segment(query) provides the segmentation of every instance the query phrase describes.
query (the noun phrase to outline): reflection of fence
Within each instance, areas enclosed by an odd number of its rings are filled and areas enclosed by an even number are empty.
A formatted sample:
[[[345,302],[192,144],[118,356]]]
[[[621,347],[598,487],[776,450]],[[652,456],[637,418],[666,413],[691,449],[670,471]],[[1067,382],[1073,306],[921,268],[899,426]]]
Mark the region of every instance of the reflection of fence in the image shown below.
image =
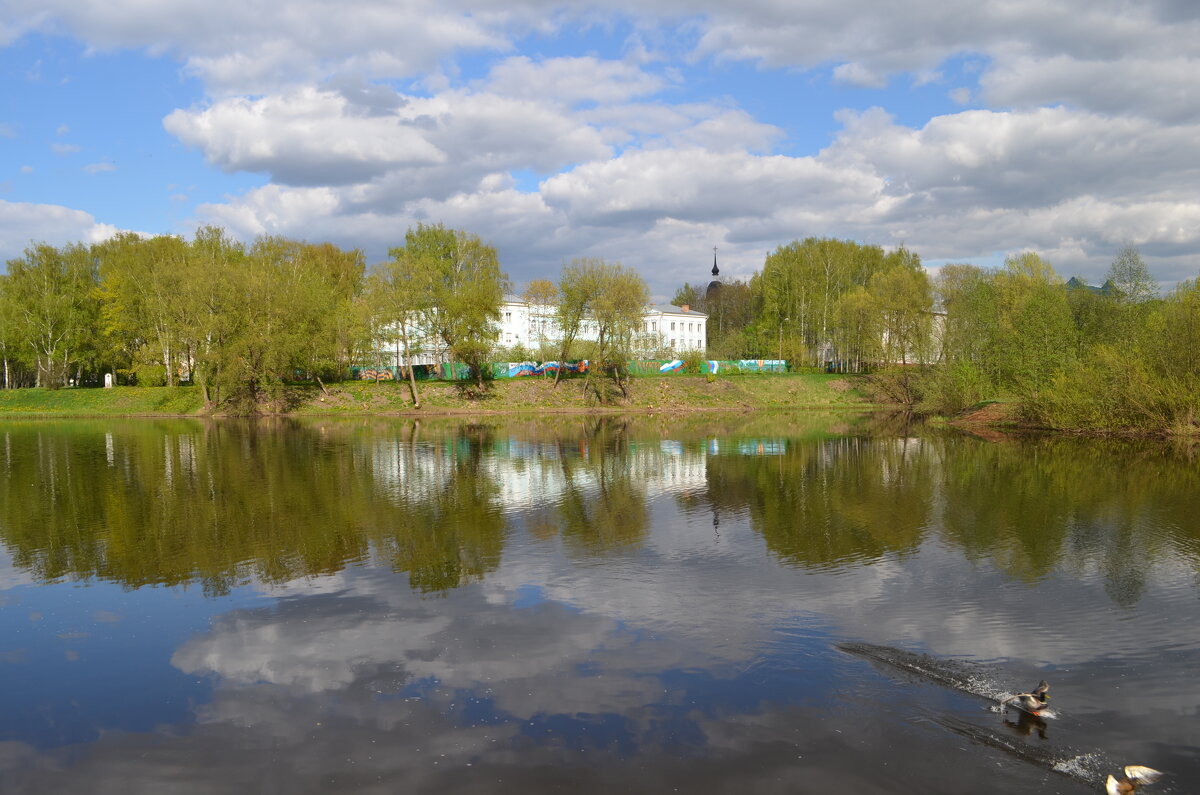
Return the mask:
[[[588,360],[570,362],[504,362],[491,364],[493,378],[516,378],[551,375],[561,367],[565,373],[573,374],[586,373],[589,368]],[[717,374],[784,372],[788,369],[785,360],[707,360],[702,362],[701,372]],[[452,362],[428,365],[413,365],[416,380],[466,380],[469,376],[469,368],[462,363]],[[629,371],[635,375],[667,375],[688,373],[686,361],[676,360],[639,360],[629,362]],[[352,379],[381,381],[402,380],[409,378],[408,367],[387,366],[375,368],[351,368]]]

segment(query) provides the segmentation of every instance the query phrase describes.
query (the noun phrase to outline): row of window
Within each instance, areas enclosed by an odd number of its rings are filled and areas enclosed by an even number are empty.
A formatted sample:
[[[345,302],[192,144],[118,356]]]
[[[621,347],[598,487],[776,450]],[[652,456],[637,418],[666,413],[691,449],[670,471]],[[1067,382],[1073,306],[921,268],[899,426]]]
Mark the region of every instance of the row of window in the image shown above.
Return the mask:
[[[543,320],[539,323],[535,321],[531,320],[529,324],[529,328],[531,332],[540,330],[544,334],[547,329],[547,321]],[[687,333],[694,333],[702,330],[701,324],[697,323],[689,322],[685,325]],[[647,326],[647,330],[651,332],[657,332],[657,321],[648,321]],[[670,321],[670,332],[676,331],[676,321]],[[511,312],[505,312],[505,320],[511,321]],[[684,331],[684,322],[678,322],[680,332]]]

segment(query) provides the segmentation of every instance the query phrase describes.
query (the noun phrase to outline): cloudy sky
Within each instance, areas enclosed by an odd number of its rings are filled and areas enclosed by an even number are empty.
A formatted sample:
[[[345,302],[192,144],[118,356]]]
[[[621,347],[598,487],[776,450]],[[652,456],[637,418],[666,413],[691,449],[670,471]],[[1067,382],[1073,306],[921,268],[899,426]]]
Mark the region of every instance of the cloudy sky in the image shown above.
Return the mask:
[[[117,229],[188,234],[200,223],[220,223],[241,239],[275,233],[360,247],[375,262],[417,221],[442,221],[493,242],[514,282],[557,275],[562,261],[581,254],[622,261],[641,270],[660,299],[684,281],[704,281],[718,245],[725,275],[749,276],[776,245],[815,234],[915,249],[933,267],[947,261],[997,265],[1008,251],[1036,249],[1064,274],[1100,280],[1120,245],[1136,244],[1164,285],[1200,274],[1200,5],[1191,0],[976,0],[885,3],[878,0],[599,0],[368,0],[267,0],[0,0],[0,259],[16,256],[31,241],[97,240]]]

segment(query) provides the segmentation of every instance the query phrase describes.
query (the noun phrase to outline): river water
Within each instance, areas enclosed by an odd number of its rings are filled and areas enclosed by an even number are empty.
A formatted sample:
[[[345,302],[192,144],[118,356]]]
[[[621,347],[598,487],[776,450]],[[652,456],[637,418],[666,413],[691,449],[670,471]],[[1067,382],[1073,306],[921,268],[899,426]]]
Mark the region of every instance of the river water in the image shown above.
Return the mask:
[[[814,414],[453,421],[4,422],[0,437],[0,791],[118,793],[314,792],[495,793],[1078,793],[1103,791],[1103,777],[1129,763],[1169,772],[1149,793],[1200,792],[1200,456],[1185,445],[1055,438],[981,438],[889,417]],[[1050,681],[1050,709],[1039,719],[999,710],[999,697]]]

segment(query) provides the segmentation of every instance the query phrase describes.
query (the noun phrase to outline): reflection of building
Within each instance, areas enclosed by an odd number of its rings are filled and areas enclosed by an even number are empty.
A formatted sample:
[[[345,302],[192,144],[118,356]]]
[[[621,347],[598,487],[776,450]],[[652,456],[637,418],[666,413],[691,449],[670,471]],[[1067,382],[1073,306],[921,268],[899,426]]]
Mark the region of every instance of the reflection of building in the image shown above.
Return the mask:
[[[499,489],[497,501],[508,509],[532,508],[554,503],[571,487],[589,493],[598,492],[602,466],[618,467],[622,477],[627,476],[643,488],[647,497],[705,488],[707,484],[706,450],[700,446],[685,446],[678,442],[631,443],[625,452],[594,456],[586,440],[568,446],[546,443],[532,443],[513,438],[498,440],[488,447],[481,465]],[[375,483],[386,494],[418,499],[447,488],[454,476],[454,457],[460,453],[454,440],[417,446],[392,440],[375,443],[371,455]]]

